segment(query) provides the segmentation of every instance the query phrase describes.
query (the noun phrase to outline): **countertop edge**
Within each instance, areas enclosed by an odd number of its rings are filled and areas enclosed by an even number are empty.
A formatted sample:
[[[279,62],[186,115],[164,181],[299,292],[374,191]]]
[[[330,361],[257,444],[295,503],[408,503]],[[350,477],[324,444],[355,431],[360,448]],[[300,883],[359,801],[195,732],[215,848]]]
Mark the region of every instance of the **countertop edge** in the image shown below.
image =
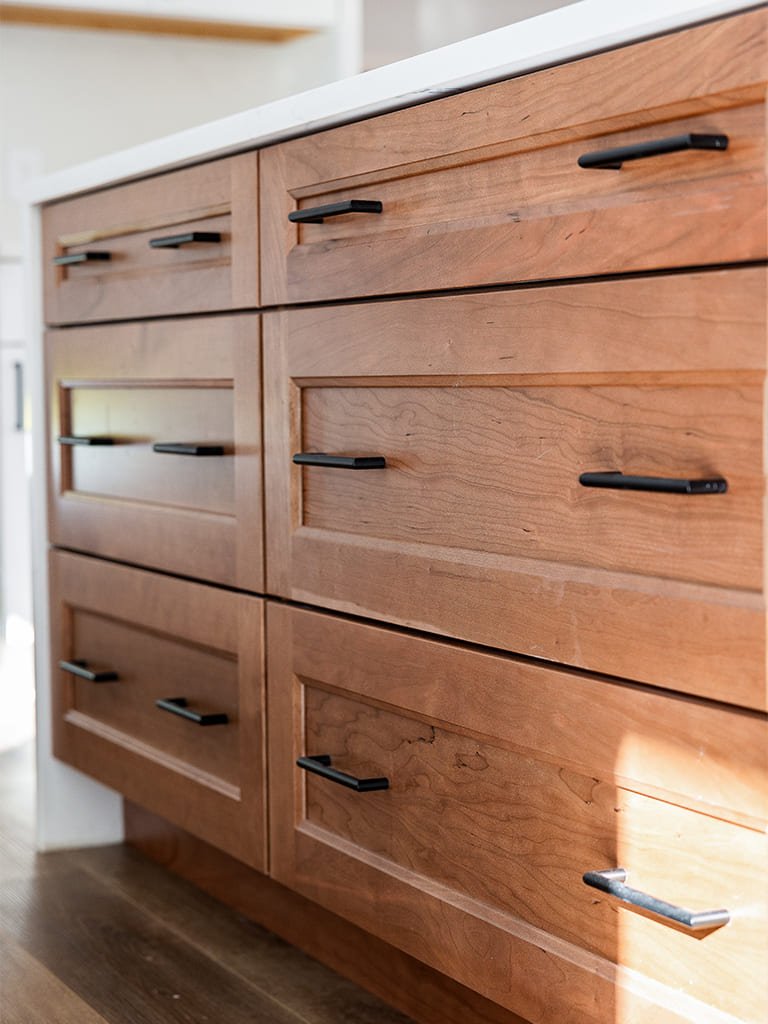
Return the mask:
[[[743,11],[765,7],[767,3],[748,0],[645,0],[642,12],[628,10],[610,0],[581,0],[581,2],[398,62],[186,130],[32,180],[23,189],[23,201],[35,205],[144,176],[272,144],[521,75]],[[603,27],[596,33],[595,22]]]

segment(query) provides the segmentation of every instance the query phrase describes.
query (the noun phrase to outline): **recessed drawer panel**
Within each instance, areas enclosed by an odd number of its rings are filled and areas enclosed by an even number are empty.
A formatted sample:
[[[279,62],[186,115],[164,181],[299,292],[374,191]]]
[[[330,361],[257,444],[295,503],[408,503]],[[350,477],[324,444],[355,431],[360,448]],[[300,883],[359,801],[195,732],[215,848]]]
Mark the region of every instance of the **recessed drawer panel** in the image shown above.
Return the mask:
[[[166,174],[51,205],[43,210],[43,245],[46,322],[53,324],[254,307],[258,305],[257,182],[257,155],[252,153]]]
[[[155,812],[261,869],[265,868],[263,791],[262,652],[262,602],[258,599],[61,552],[51,554],[52,575],[54,730],[56,755]]]
[[[768,51],[764,10],[675,34],[424,105],[265,149],[261,159],[263,278],[264,305],[753,260],[766,258],[765,82]]]
[[[768,889],[759,869],[768,851],[762,817],[743,819],[743,810],[766,814],[765,718],[528,664],[314,613],[268,605],[273,870],[277,878],[527,1018],[545,1023],[603,1021],[612,998],[622,1000],[622,1018],[677,1020],[706,1021],[709,1006],[757,1024],[768,1009],[763,970],[768,948]],[[584,883],[584,874],[621,868],[626,872],[624,900]],[[728,911],[706,926],[685,916],[686,911]],[[698,793],[741,809],[701,805]],[[633,984],[616,973],[618,964],[637,975]],[[604,989],[604,981],[616,974],[616,996]]]
[[[330,309],[290,312],[266,317],[267,445],[269,588],[273,593],[633,679],[755,707],[765,708],[763,580],[763,448],[765,272],[748,270]]]
[[[260,342],[258,317],[244,316],[202,320],[166,321],[152,324],[99,326],[50,332],[46,335],[51,424],[51,536],[54,543],[204,579],[262,590],[260,419]]]

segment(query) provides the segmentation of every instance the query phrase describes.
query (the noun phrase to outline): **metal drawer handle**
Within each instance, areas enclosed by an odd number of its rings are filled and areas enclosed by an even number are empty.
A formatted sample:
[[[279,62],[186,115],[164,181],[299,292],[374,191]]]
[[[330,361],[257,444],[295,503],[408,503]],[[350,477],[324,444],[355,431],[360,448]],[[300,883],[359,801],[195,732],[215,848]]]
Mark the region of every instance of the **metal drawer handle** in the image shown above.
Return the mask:
[[[202,232],[195,231],[175,235],[149,239],[149,246],[152,248],[162,248],[177,249],[184,245],[195,243],[219,243],[222,241],[220,232]]]
[[[107,251],[86,251],[81,253],[61,255],[53,258],[53,264],[57,266],[66,266],[92,262],[107,261],[111,260],[111,253]]]
[[[675,923],[690,931],[702,931],[721,927],[730,921],[730,914],[728,910],[722,909],[696,912],[658,899],[646,893],[623,884],[628,876],[625,868],[616,868],[604,870],[587,872],[582,876],[585,884],[611,895],[624,902]]]
[[[88,662],[84,660],[60,660],[58,664],[60,669],[70,674],[91,682],[100,683],[117,681],[119,678],[118,674],[112,670],[94,671],[88,668]]]
[[[383,205],[380,201],[362,200],[353,199],[335,203],[293,211],[288,214],[289,221],[296,223],[323,223],[326,218],[355,213],[381,214],[383,210]]]
[[[331,767],[331,757],[328,755],[301,756],[296,761],[297,766],[308,772],[315,774],[335,783],[358,792],[368,792],[389,789],[389,780],[385,777],[361,779],[338,770]]]
[[[14,430],[18,432],[23,432],[25,423],[24,408],[24,397],[25,393],[24,384],[24,364],[19,361],[15,361],[13,365],[14,377],[14,399],[15,405]]]
[[[694,149],[724,151],[728,148],[729,136],[716,134],[688,134],[668,137],[585,154],[578,158],[578,165],[583,168],[621,169],[623,163],[625,162]]]
[[[336,456],[323,453],[303,453],[295,453],[292,460],[294,464],[308,466],[359,470],[366,469],[381,469],[386,468],[386,459],[382,456]]]
[[[168,443],[162,442],[153,444],[152,448],[154,452],[159,453],[198,457],[209,456],[222,456],[224,453],[224,448],[220,445],[214,445],[187,443]]]
[[[161,710],[169,712],[201,726],[227,724],[229,720],[227,713],[204,713],[195,712],[189,709],[187,699],[182,697],[155,700],[155,706]]]
[[[59,444],[67,446],[110,446],[115,444],[113,437],[102,436],[64,435],[62,435],[57,438]]]
[[[695,495],[704,494],[725,493],[727,489],[727,481],[722,478],[716,478],[695,480],[655,477],[625,475],[619,471],[585,472],[580,475],[579,482],[582,486],[626,490]]]

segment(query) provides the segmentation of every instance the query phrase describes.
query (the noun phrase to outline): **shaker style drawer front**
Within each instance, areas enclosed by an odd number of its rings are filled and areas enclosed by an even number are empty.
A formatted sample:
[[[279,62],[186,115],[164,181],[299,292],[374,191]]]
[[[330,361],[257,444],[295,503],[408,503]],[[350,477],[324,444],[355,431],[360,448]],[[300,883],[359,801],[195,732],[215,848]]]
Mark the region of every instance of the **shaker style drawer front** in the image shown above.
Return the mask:
[[[262,604],[261,600],[57,551],[52,556],[53,665],[56,755],[153,811],[261,869],[265,866],[264,847],[262,686]]]
[[[765,708],[762,536],[765,271],[759,269],[362,306],[268,314],[265,319],[268,592],[751,707]]]
[[[50,205],[43,210],[43,248],[46,321],[51,324],[96,321],[258,306],[257,154],[253,153],[177,171]]]
[[[718,817],[689,810],[690,794],[709,783],[723,800],[764,813],[766,793],[760,775],[766,722],[737,711],[717,711],[703,702],[627,692],[617,684],[466,650],[306,611],[268,604],[267,617],[270,729],[271,853],[274,877],[529,1019],[543,1022],[604,1021],[610,965],[618,962],[644,979],[616,996],[649,1012],[680,1009],[680,992],[694,1001],[674,1020],[706,1020],[706,1004],[756,1024],[768,1009],[762,978],[768,946],[767,889],[756,868],[767,852],[763,818],[749,828],[731,823],[734,814],[721,808]],[[623,868],[631,898],[619,899],[584,883],[584,874]],[[751,793],[730,788],[738,778],[753,780]]]
[[[281,144],[261,154],[263,289],[264,305],[626,272],[766,258],[765,70],[766,66],[765,11],[686,31],[428,104]],[[739,61],[722,60],[730,52],[739,52]]]
[[[204,579],[262,590],[260,395],[260,341],[258,316],[247,316],[93,327],[48,332],[46,337],[49,393],[51,537],[57,544]]]

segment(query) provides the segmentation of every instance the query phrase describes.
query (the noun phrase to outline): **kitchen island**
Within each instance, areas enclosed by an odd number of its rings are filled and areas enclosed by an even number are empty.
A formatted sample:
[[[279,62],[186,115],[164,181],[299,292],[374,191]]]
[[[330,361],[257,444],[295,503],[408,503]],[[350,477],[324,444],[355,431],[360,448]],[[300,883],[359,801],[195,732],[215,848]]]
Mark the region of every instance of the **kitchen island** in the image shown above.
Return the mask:
[[[41,846],[107,841],[123,836],[121,801],[50,759],[54,756],[123,795],[129,840],[423,1020],[566,1022],[763,1021],[768,1003],[766,695],[763,459],[766,326],[765,5],[647,3],[642,14],[591,1],[52,176],[30,192],[29,245],[37,353],[37,593]]]

